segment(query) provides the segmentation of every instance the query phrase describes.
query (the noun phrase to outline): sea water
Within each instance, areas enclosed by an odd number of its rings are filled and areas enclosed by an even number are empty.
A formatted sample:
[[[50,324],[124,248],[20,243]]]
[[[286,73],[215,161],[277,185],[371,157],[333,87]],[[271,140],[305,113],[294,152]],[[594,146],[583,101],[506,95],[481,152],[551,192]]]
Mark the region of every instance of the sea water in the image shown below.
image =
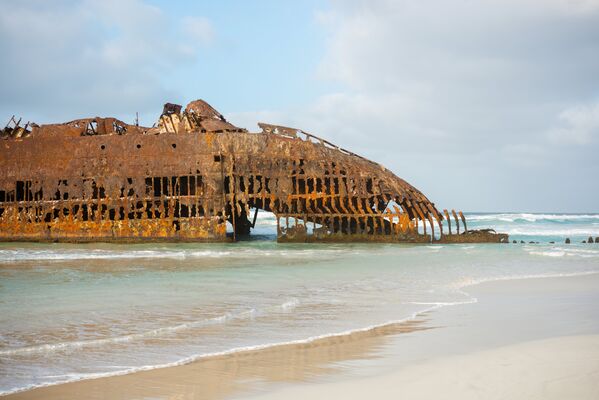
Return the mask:
[[[365,244],[276,244],[275,236],[276,221],[272,215],[262,214],[252,240],[229,244],[155,244],[133,245],[97,244],[35,244],[13,243],[0,244],[0,394],[64,382],[115,375],[182,364],[212,356],[344,334],[411,319],[426,311],[477,301],[468,292],[467,286],[486,281],[599,273],[599,244],[583,244],[581,240],[599,236],[599,214],[550,214],[472,213],[466,215],[469,229],[487,227],[510,234],[510,238],[526,244],[467,244],[445,245]],[[570,237],[572,244],[564,244],[565,237]]]

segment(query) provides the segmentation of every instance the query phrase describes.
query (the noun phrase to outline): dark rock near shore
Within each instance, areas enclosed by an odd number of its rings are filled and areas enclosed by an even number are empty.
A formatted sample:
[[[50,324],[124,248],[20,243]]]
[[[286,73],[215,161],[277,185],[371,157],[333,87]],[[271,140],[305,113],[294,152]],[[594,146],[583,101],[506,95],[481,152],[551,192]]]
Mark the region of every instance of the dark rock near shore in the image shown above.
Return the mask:
[[[518,242],[515,240],[513,240],[513,243],[516,244]]]
[[[519,242],[522,244],[526,243],[522,240]]]
[[[551,244],[555,244],[555,242],[553,241],[548,242]]]
[[[589,237],[587,241],[589,243],[594,243],[593,238],[591,237]]]
[[[571,243],[570,238],[566,238],[565,242],[566,244],[570,244]]]

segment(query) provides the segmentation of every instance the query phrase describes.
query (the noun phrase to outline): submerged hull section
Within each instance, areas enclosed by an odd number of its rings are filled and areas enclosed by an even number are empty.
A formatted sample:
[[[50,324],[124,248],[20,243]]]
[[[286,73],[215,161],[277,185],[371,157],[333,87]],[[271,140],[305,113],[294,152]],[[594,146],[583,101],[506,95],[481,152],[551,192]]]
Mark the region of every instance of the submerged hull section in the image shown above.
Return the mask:
[[[380,242],[444,242],[504,241],[503,236],[481,232],[464,235],[443,231],[443,216],[421,192],[380,165],[297,129],[261,124],[262,133],[251,133],[233,126],[205,102],[192,102],[183,113],[180,106],[167,104],[156,128],[144,128],[111,119],[86,119],[58,125],[35,126],[32,130],[14,128],[3,131],[0,153],[3,172],[0,178],[0,240],[65,241],[228,241],[249,233],[253,225],[251,209],[271,211],[277,216],[277,238],[283,242],[373,241]],[[227,221],[233,229],[227,236]]]

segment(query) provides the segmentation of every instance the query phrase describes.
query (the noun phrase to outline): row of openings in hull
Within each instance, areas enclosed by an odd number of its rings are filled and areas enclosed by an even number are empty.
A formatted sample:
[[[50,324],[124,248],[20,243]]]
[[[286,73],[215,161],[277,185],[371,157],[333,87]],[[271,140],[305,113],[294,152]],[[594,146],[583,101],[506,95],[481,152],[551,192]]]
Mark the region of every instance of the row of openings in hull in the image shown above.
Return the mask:
[[[298,178],[294,176],[290,178],[293,190],[291,194],[295,195],[302,194],[306,195],[315,193],[325,195],[329,195],[347,193],[353,188],[360,184],[354,181],[348,183],[348,178],[344,177],[327,177],[321,178],[317,177],[311,178],[307,177],[303,178]],[[262,176],[258,175],[252,175],[246,176],[240,175],[235,177],[235,187],[230,186],[232,182],[229,177],[225,177],[225,185],[227,192],[247,192],[251,195],[262,191]],[[363,183],[364,189],[362,192],[369,194],[375,194],[373,187],[373,178],[366,178]],[[266,192],[271,192],[268,186],[269,178],[264,178],[264,184]],[[340,189],[343,184],[343,191]],[[260,184],[255,185],[256,181]]]
[[[108,198],[105,188],[97,183],[93,178],[80,180],[82,189],[75,183],[71,192],[69,188],[69,181],[65,179],[59,179],[55,187],[51,192],[50,196],[44,196],[44,192],[39,181],[34,184],[40,189],[32,191],[33,181],[15,181],[15,189],[7,190],[0,190],[0,203],[39,201],[80,200],[96,200]],[[145,177],[145,196],[156,197],[172,197],[204,195],[205,189],[202,175],[186,175],[182,176],[162,177]],[[140,193],[135,193],[133,186],[133,178],[126,178],[127,183],[121,186],[118,195],[113,198],[145,197]],[[80,196],[70,194],[77,191]]]
[[[395,222],[386,217],[380,216],[310,216],[307,218],[303,218],[284,216],[279,216],[278,223],[280,234],[284,235],[290,231],[302,230],[308,235],[325,235],[338,234],[351,235],[355,234],[362,235],[413,235],[417,234],[415,226],[405,214],[406,219]]]
[[[369,194],[375,194],[373,189],[374,182],[372,178],[367,178],[362,181],[353,180],[346,177],[326,177],[322,178],[316,177],[292,177],[292,182],[294,190],[294,194],[310,194],[315,193],[327,195],[335,194],[348,193],[362,185],[362,192]],[[344,189],[342,192],[340,184]]]
[[[321,178],[299,178],[291,177],[291,183],[292,191],[289,195],[296,196],[285,202],[277,201],[278,206],[272,209],[282,213],[294,213],[307,211],[313,213],[346,213],[348,208],[356,213],[369,213],[381,211],[387,206],[383,196],[373,194],[373,180],[369,178],[363,181],[366,190],[352,196],[348,195],[348,183],[346,178],[329,177]],[[269,185],[270,179],[257,175],[237,176],[232,179],[226,175],[224,183],[226,193],[246,193],[250,199],[256,199],[265,194],[271,194],[271,189]],[[342,184],[345,190],[339,189]]]
[[[107,220],[111,221],[151,219],[169,219],[211,217],[222,217],[222,211],[215,212],[216,202],[200,202],[192,204],[166,200],[164,201],[140,201],[127,207],[115,204],[79,203],[69,204],[69,208],[57,206],[51,207],[17,207],[17,219],[29,222],[44,222],[49,223],[56,220],[62,220],[71,218],[75,221],[98,221]]]

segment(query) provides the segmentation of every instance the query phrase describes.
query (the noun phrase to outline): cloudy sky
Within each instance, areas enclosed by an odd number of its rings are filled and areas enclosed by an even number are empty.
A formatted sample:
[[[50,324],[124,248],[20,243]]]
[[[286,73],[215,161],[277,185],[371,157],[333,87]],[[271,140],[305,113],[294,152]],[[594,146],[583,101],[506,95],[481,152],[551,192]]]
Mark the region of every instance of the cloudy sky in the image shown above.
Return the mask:
[[[379,162],[420,189],[440,207],[474,211],[599,212],[599,0],[453,0],[245,1],[203,1],[175,2],[151,0],[29,1],[0,0],[0,119],[7,120],[14,114],[39,123],[64,121],[86,116],[114,116],[132,122],[137,111],[143,124],[152,125],[166,101],[184,104],[199,97],[207,100],[235,124],[254,130],[258,120],[302,128]]]

